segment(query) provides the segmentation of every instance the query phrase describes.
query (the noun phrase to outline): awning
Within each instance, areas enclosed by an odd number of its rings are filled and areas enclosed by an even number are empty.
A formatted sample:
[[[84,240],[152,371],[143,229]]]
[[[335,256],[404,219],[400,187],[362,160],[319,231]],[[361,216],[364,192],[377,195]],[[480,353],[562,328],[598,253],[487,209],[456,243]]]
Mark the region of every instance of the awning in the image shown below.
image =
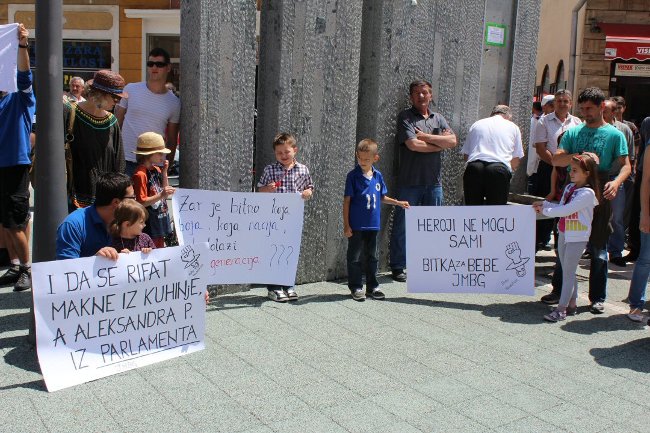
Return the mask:
[[[598,25],[606,35],[605,59],[610,60],[617,59],[630,60],[634,59],[639,61],[650,60],[650,25],[628,24],[600,23]]]

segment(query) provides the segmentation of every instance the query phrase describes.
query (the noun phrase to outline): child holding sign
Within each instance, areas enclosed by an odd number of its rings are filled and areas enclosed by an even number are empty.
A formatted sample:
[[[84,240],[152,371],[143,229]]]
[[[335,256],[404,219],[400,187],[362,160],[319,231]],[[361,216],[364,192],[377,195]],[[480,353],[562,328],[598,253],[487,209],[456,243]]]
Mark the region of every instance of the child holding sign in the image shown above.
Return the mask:
[[[143,232],[148,215],[146,208],[141,204],[134,200],[130,199],[125,199],[117,207],[114,213],[114,219],[109,228],[109,230],[113,238],[111,246],[115,248],[118,252],[125,253],[133,251],[141,251],[147,254],[156,247],[150,236]]]
[[[347,261],[348,285],[354,300],[361,301],[365,300],[367,294],[375,299],[384,299],[385,295],[379,288],[379,284],[376,277],[377,268],[376,245],[377,236],[380,229],[380,215],[381,203],[396,205],[406,209],[410,204],[406,201],[399,201],[387,196],[387,189],[381,173],[372,166],[379,160],[378,145],[373,139],[362,139],[356,147],[356,156],[358,164],[347,176],[344,196],[343,211],[344,234],[348,239]],[[363,291],[361,257],[362,251],[365,257],[366,291]]]
[[[544,316],[545,320],[552,322],[565,320],[567,314],[575,314],[577,308],[576,304],[578,287],[575,277],[578,262],[589,239],[593,217],[594,207],[598,205],[600,198],[600,189],[598,183],[598,156],[590,152],[586,152],[573,157],[570,164],[571,169],[569,174],[571,182],[565,188],[559,204],[547,202],[535,202],[533,206],[536,212],[551,217],[559,217],[558,228],[559,232],[558,247],[558,255],[563,271],[563,278],[561,295],[557,308],[550,313]]]
[[[259,192],[288,193],[300,193],[304,200],[309,199],[312,195],[314,187],[308,168],[304,165],[297,162],[295,156],[298,151],[295,138],[290,133],[280,133],[273,139],[273,147],[277,162],[266,166],[257,185]],[[298,296],[294,288],[280,285],[268,285],[268,297],[277,302],[283,302],[297,300]]]
[[[150,218],[146,232],[152,239],[157,248],[165,247],[164,237],[172,232],[167,202],[167,198],[173,194],[175,189],[169,185],[168,174],[169,163],[165,158],[165,154],[170,153],[170,149],[166,148],[163,137],[159,134],[152,132],[147,132],[140,135],[137,140],[136,159],[139,164],[132,177],[136,200],[146,207]],[[163,168],[158,167],[163,163]]]

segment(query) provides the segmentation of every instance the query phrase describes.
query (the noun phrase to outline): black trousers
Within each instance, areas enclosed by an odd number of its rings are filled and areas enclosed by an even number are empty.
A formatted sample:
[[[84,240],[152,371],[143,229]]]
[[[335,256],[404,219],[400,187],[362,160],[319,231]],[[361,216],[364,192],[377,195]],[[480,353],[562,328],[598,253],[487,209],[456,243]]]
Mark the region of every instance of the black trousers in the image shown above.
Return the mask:
[[[540,160],[536,176],[536,182],[533,194],[538,197],[544,198],[551,192],[551,178],[553,167],[545,162]],[[541,219],[536,221],[536,245],[545,245],[549,243],[554,224],[554,219]]]
[[[487,162],[478,160],[468,163],[463,176],[463,181],[465,205],[507,205],[510,183],[512,174],[505,164],[498,162]]]

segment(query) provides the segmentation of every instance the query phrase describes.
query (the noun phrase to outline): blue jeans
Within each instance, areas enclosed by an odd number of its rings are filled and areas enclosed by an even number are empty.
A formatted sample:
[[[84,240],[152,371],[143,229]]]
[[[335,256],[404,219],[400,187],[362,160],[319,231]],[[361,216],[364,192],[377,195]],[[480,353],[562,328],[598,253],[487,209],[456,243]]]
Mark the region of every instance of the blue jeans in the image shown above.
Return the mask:
[[[352,237],[348,238],[347,261],[348,287],[352,291],[363,287],[362,276],[365,267],[366,284],[366,288],[369,292],[379,286],[376,276],[378,259],[377,261],[376,248],[378,231],[353,231]]]
[[[650,273],[650,234],[641,232],[640,235],[640,246],[639,255],[633,272],[628,295],[631,308],[637,308],[641,309],[645,306],[646,292],[646,287]]]
[[[400,207],[395,207],[390,242],[390,266],[393,271],[401,271],[405,269],[406,265],[406,246],[405,223],[405,210]],[[401,201],[408,201],[411,206],[443,206],[443,195],[442,186],[417,186],[401,187],[398,192],[397,199]]]
[[[604,302],[606,298],[607,275],[608,269],[608,257],[606,247],[597,247],[593,244],[589,243],[586,248],[591,252],[592,256],[590,263],[589,284],[589,299],[591,303],[600,302]],[[552,279],[553,293],[559,296],[562,290],[563,270],[559,258],[557,258]]]
[[[626,203],[626,183],[624,182],[619,188],[615,198],[611,200],[612,214],[612,218],[611,220],[613,231],[608,240],[607,248],[610,258],[622,257],[622,253],[624,248],[626,225],[625,227],[624,218]]]

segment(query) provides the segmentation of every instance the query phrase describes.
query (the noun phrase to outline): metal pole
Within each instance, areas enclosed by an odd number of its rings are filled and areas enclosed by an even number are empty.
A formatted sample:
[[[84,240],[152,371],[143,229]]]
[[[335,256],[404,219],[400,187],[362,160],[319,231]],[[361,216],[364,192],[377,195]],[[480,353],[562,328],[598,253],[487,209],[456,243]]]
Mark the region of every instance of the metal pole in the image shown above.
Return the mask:
[[[67,200],[64,155],[64,140],[62,94],[63,73],[62,68],[62,0],[36,0],[36,33],[35,37],[36,51],[36,77],[35,81],[37,118],[36,145],[37,163],[34,190],[34,205],[33,248],[32,257],[34,262],[50,261],[56,258],[55,240],[57,227],[67,215]],[[28,339],[35,345],[35,322],[32,306]]]

